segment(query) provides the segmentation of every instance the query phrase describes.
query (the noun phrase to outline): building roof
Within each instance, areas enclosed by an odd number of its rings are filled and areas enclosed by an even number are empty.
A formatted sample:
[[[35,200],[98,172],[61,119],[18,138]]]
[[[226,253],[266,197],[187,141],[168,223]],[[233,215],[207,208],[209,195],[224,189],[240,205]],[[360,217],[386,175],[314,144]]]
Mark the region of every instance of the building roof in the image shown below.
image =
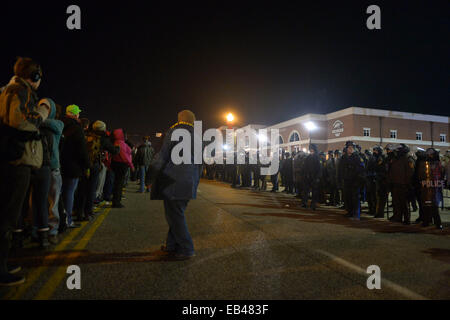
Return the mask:
[[[379,109],[356,107],[350,107],[338,111],[327,114],[311,114],[311,113],[269,126],[266,128],[281,128],[307,121],[326,121],[342,117],[353,114],[356,115],[361,115],[383,117],[412,120],[437,122],[442,123],[450,123],[450,117],[446,116],[429,115],[425,114],[403,112]]]

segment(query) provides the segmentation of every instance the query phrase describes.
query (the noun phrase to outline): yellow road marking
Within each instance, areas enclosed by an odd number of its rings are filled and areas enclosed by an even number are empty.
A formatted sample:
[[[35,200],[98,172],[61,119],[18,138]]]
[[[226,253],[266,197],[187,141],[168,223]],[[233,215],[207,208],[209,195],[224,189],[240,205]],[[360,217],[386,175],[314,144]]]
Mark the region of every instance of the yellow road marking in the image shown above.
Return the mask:
[[[41,274],[47,270],[50,263],[47,264],[47,262],[50,262],[58,256],[53,254],[44,258],[45,266],[38,267],[29,273],[26,277],[26,282],[15,290],[11,290],[3,299],[10,300],[15,300],[19,299],[25,293],[29,287],[33,285],[35,281],[39,278]],[[60,251],[64,250],[71,241],[85,228],[88,223],[87,222],[83,222],[81,227],[73,230],[64,238],[64,240],[55,247],[54,251]]]
[[[59,267],[34,298],[34,300],[46,300],[50,299],[54,292],[57,288],[60,283],[65,277],[67,275],[66,271],[71,262],[79,256],[81,251],[85,248],[88,243],[111,209],[112,208],[105,209],[105,213],[97,218],[92,226],[86,233],[73,249],[79,252],[73,252],[66,261],[67,266],[63,266]]]
[[[25,292],[35,283],[42,273],[46,271],[51,263],[46,263],[53,261],[59,256],[52,254],[45,257],[43,262],[45,262],[44,265],[33,270],[26,276],[26,282],[20,286],[15,290],[11,290],[1,299],[8,300],[16,300],[20,299]],[[88,224],[88,222],[82,222],[80,228],[74,229],[55,247],[53,251],[57,252],[65,249],[73,240]],[[101,208],[105,207],[103,203],[100,207]]]

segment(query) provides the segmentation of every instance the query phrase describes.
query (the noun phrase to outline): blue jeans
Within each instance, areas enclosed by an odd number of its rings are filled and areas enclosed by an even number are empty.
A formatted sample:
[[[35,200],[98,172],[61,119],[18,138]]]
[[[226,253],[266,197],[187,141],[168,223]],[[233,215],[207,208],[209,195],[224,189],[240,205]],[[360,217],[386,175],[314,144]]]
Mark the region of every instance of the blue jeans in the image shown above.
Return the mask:
[[[140,166],[139,169],[140,188],[139,190],[140,192],[144,192],[145,190],[145,176],[148,169],[148,166]]]
[[[164,199],[165,214],[166,220],[169,226],[169,229],[166,242],[166,246],[168,250],[175,250],[177,253],[185,255],[194,255],[194,247],[192,239],[188,230],[184,213],[187,206],[189,200],[170,200]]]
[[[74,195],[78,184],[79,178],[63,178],[62,195],[66,213],[67,215],[67,224],[70,225],[72,224],[72,214],[74,198]]]
[[[112,169],[108,169],[106,175],[105,182],[103,190],[103,199],[107,201],[111,201],[114,183],[115,178],[114,173]]]
[[[62,185],[62,177],[59,169],[54,169],[51,173],[50,191],[48,196],[49,208],[49,227],[51,228],[49,234],[52,235],[57,235],[60,221],[59,206],[58,206],[61,193]]]

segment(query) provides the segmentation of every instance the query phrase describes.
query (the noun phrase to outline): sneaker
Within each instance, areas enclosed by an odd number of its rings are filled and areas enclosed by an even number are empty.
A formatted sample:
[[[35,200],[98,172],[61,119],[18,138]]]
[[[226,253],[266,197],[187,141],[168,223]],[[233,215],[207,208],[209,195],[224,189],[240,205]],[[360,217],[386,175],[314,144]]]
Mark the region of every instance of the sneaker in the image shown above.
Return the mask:
[[[6,274],[0,275],[0,286],[13,286],[21,284],[25,282],[25,278],[21,276],[19,276],[12,274],[8,273]]]
[[[21,266],[13,265],[9,265],[7,266],[8,272],[9,274],[13,274],[17,273],[22,270]]]
[[[72,222],[69,226],[68,224],[68,228],[77,228],[81,227],[81,224],[76,223],[72,221]]]

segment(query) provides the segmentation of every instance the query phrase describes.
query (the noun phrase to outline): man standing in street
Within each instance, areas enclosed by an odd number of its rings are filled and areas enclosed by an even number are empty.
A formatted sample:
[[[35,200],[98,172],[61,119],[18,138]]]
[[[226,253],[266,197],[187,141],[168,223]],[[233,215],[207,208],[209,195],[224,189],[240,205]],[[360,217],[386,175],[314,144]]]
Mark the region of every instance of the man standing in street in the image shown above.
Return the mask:
[[[135,157],[139,172],[140,188],[138,192],[143,194],[145,191],[145,177],[154,155],[154,150],[152,147],[148,136],[143,137],[143,143],[138,148]],[[149,190],[147,187],[147,193]]]
[[[166,244],[160,248],[173,259],[178,260],[184,260],[189,259],[195,256],[194,245],[186,223],[185,211],[190,200],[196,198],[197,190],[201,173],[201,165],[194,163],[194,125],[195,117],[194,113],[189,110],[182,110],[178,115],[178,122],[171,127],[165,137],[160,151],[152,162],[147,177],[147,185],[151,184],[151,200],[164,200],[165,215],[169,228]],[[191,140],[191,148],[190,161],[187,163],[175,164],[171,158],[172,150],[178,143],[178,141],[172,141],[172,135],[176,132],[189,132]],[[149,180],[151,177],[152,183]]]
[[[38,104],[38,98],[36,92],[40,85],[42,76],[41,66],[29,58],[18,58],[14,68],[14,76],[0,95],[0,148],[1,152],[0,181],[0,285],[5,286],[19,285],[25,281],[24,277],[16,275],[21,268],[7,264],[11,241],[12,230],[15,226],[21,213],[26,194],[30,184],[31,173],[33,168],[37,169],[41,168],[43,160],[43,146],[40,139],[39,128],[43,121],[47,119],[50,109],[47,104]]]

